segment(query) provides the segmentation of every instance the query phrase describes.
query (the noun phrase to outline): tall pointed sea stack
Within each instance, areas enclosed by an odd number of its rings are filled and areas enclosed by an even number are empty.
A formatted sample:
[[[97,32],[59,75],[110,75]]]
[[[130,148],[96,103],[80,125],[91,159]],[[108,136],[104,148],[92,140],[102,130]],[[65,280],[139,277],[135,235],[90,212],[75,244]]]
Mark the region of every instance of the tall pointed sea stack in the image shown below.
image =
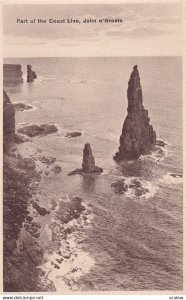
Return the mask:
[[[120,142],[119,151],[115,154],[114,158],[116,161],[136,159],[142,154],[148,153],[156,142],[156,133],[153,129],[152,125],[148,125],[150,120],[148,116],[148,110],[145,110],[143,106],[143,100],[142,89],[141,89],[139,73],[136,65],[135,65],[131,74],[128,84],[127,96],[128,98],[128,113],[123,125],[122,133],[120,137]]]

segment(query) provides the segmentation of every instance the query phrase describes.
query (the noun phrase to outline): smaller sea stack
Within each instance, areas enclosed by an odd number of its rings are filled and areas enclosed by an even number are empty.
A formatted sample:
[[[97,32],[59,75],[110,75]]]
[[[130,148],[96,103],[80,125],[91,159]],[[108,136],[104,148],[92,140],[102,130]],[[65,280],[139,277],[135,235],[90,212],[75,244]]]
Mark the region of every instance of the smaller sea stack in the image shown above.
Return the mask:
[[[86,144],[85,144],[83,152],[83,157],[82,168],[83,172],[92,172],[94,170],[95,166],[95,160],[89,143],[88,143]]]
[[[92,153],[92,150],[89,143],[86,143],[84,147],[83,154],[82,171],[82,172],[89,173],[102,173],[103,171],[103,169],[95,165],[95,161],[94,157]]]
[[[138,70],[137,65],[135,65],[131,74],[128,84],[127,96],[128,98],[128,113],[124,122],[121,136],[120,137],[120,142],[119,151],[115,154],[114,158],[116,161],[127,160],[138,159],[140,155],[148,154],[153,148],[156,143],[156,133],[153,129],[152,125],[149,124],[148,110],[144,109],[143,104],[143,99],[142,90],[140,82],[140,78]]]
[[[36,73],[33,71],[32,70],[32,66],[31,65],[27,65],[27,82],[33,82],[37,77]]]
[[[95,161],[94,156],[93,156],[91,147],[89,143],[86,143],[83,150],[83,158],[82,167],[81,169],[77,169],[68,173],[69,176],[78,174],[80,175],[84,173],[94,174],[98,174],[103,172],[103,169],[95,165]]]

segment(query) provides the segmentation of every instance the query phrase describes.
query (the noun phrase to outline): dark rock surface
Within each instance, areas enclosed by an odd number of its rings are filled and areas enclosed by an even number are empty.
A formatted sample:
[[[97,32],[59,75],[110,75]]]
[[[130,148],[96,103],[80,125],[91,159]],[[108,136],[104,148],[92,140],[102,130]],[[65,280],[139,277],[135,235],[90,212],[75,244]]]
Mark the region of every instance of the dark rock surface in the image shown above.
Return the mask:
[[[132,189],[134,193],[134,195],[138,197],[144,195],[150,191],[148,189],[144,187],[138,179],[132,179],[129,184],[126,184],[125,179],[120,179],[116,181],[114,181],[111,185],[111,187],[114,188],[115,193],[119,194],[123,194],[129,190],[130,189]]]
[[[65,134],[65,137],[71,138],[80,136],[83,134],[80,132],[69,132]]]
[[[3,83],[4,85],[11,84],[16,84],[21,83],[23,82],[22,75],[23,73],[21,69],[21,65],[17,64],[3,64]]]
[[[6,151],[7,152],[14,141],[15,133],[15,111],[14,107],[5,91],[3,91],[3,145],[4,151]]]
[[[28,142],[29,140],[30,139],[26,138],[23,136],[16,134],[14,136],[14,142],[18,144],[25,143],[23,142]]]
[[[45,164],[48,165],[49,165],[53,164],[56,160],[56,158],[55,157],[47,156],[48,157],[44,156],[40,156],[39,158],[38,156],[39,161],[40,161]]]
[[[27,105],[23,103],[14,103],[13,105],[15,109],[15,111],[21,111],[30,110],[34,108],[30,105]]]
[[[169,175],[175,178],[182,178],[184,176],[182,174],[178,174],[172,173]]]
[[[52,170],[55,174],[59,174],[62,170],[61,166],[57,165],[55,165],[52,169]]]
[[[124,179],[123,179],[116,181],[111,184],[111,187],[113,187],[115,191],[115,193],[122,194],[128,190],[128,185],[126,184]]]
[[[57,127],[54,125],[47,124],[44,124],[40,125],[28,125],[23,127],[19,129],[18,128],[18,132],[26,135],[30,137],[43,136],[44,136],[48,134],[54,133],[58,131]]]
[[[86,173],[93,174],[98,174],[103,172],[103,169],[95,165],[95,160],[89,143],[88,143],[84,145],[83,156],[82,169],[77,169],[67,174],[70,176],[73,175]]]
[[[32,70],[32,66],[31,65],[27,65],[27,82],[33,82],[35,78],[36,80],[37,76],[35,72],[33,71]]]
[[[3,178],[3,277],[4,291],[9,292],[22,291],[37,291],[37,284],[39,281],[35,264],[25,250],[18,247],[16,241],[19,237],[20,232],[25,218],[29,221],[31,220],[28,215],[28,202],[32,195],[31,182],[40,180],[35,168],[35,163],[28,159],[24,160],[21,156],[15,158],[4,155]]]
[[[153,148],[156,143],[156,134],[152,127],[149,123],[150,120],[148,116],[148,110],[144,109],[143,104],[143,99],[142,90],[140,82],[139,72],[138,71],[137,66],[134,66],[133,71],[131,74],[128,84],[127,96],[128,98],[128,113],[124,122],[121,136],[120,137],[120,142],[119,151],[115,154],[114,158],[116,161],[137,159],[141,154],[145,154],[150,152]]]
[[[67,223],[75,218],[75,219],[79,218],[82,211],[85,211],[85,207],[82,204],[82,199],[78,197],[76,197],[71,200],[67,202],[61,202],[59,205],[59,209],[56,213],[56,217],[63,223]]]
[[[33,201],[32,204],[33,208],[38,212],[38,214],[43,216],[50,213],[49,212],[48,210],[44,208],[39,206],[37,203],[38,202]]]
[[[165,145],[166,145],[164,141],[160,140],[156,140],[156,146],[165,147]]]

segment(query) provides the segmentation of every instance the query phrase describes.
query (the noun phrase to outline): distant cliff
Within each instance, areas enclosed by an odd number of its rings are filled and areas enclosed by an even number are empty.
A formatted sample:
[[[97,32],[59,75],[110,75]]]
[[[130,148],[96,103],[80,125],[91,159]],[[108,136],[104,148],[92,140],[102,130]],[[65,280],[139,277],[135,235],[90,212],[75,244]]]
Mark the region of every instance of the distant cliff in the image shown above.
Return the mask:
[[[141,154],[145,154],[149,152],[156,143],[156,134],[152,127],[149,123],[150,120],[148,116],[148,110],[145,110],[143,106],[143,99],[142,90],[140,82],[139,72],[138,71],[137,66],[134,66],[133,71],[131,74],[128,84],[127,96],[128,98],[128,113],[124,122],[121,136],[120,137],[120,142],[119,151],[115,154],[114,159],[117,161],[124,160],[137,159]]]
[[[3,91],[3,147],[5,151],[8,151],[9,148],[12,143],[13,143],[15,135],[15,111],[14,107],[5,91]]]
[[[21,69],[21,65],[17,64],[4,64],[3,67],[3,84],[14,84],[21,83],[23,82],[22,75],[23,73]]]

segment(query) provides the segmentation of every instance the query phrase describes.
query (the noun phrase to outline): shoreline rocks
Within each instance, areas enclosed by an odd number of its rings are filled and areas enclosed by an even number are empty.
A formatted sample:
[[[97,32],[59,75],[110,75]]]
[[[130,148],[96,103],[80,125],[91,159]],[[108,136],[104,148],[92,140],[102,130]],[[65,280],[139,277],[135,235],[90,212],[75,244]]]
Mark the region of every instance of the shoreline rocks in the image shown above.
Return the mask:
[[[165,145],[166,145],[164,141],[160,140],[156,140],[156,146],[165,147]]]
[[[34,108],[30,105],[27,105],[23,103],[13,103],[13,104],[15,111],[20,111],[31,110]]]
[[[32,291],[37,291],[37,285],[39,281],[36,266],[31,258],[26,251],[19,246],[19,236],[25,220],[30,221],[28,208],[29,200],[32,196],[32,192],[31,184],[40,181],[40,177],[35,167],[35,162],[30,159],[25,159],[19,155],[15,157],[4,155],[3,178],[3,247],[4,251],[3,262],[3,283],[5,292]],[[37,238],[37,233],[35,229],[31,229],[31,225],[29,228]]]
[[[40,125],[31,125],[23,126],[22,128],[18,129],[18,132],[26,135],[30,137],[43,136],[45,136],[52,133],[56,133],[58,130],[58,128],[54,125],[47,124],[44,124]]]
[[[152,150],[156,143],[156,133],[153,129],[152,125],[149,124],[148,110],[144,109],[143,104],[143,99],[142,90],[140,82],[139,71],[138,73],[137,65],[135,65],[131,74],[128,84],[127,96],[128,100],[128,113],[124,122],[121,136],[120,137],[120,142],[119,151],[115,154],[114,159],[118,162],[123,160],[127,160],[138,159],[141,154],[143,155],[148,153]]]
[[[32,70],[32,66],[31,65],[27,65],[27,82],[33,82],[37,77],[36,73]]]
[[[78,174],[80,175],[85,173],[90,174],[99,174],[103,172],[103,169],[95,165],[95,161],[94,157],[92,153],[92,150],[89,143],[88,143],[86,144],[85,144],[83,152],[83,158],[82,167],[81,169],[77,169],[67,174],[69,175],[69,176]]]
[[[74,131],[76,132],[68,132],[64,135],[66,136],[64,137],[71,138],[77,137],[82,135],[82,133],[80,132]]]

